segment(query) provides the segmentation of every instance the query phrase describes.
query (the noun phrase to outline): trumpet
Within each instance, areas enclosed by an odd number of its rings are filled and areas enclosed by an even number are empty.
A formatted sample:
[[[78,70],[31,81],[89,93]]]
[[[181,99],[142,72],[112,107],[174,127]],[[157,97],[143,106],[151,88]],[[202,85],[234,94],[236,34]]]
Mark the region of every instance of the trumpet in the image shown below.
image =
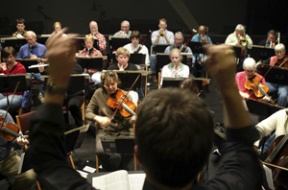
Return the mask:
[[[243,35],[244,36],[238,35],[238,41],[240,46],[245,47],[248,45],[248,42],[245,37],[245,31]]]

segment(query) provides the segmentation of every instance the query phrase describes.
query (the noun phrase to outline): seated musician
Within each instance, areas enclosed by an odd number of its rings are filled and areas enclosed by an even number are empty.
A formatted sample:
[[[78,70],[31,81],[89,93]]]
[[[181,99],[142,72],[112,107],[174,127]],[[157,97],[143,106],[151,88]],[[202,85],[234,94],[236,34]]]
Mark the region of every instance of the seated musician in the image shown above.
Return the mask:
[[[121,26],[120,31],[116,32],[113,36],[115,37],[124,38],[129,38],[131,34],[130,28],[130,24],[129,21],[125,20],[124,19],[121,23]]]
[[[98,156],[103,163],[104,168],[108,170],[112,170],[119,169],[119,167],[127,167],[123,162],[127,160],[122,160],[124,165],[120,166],[114,166],[113,168],[113,163],[109,163],[107,159],[108,155],[105,156],[100,137],[109,135],[112,136],[116,136],[120,134],[129,134],[129,131],[132,126],[129,121],[131,118],[131,116],[125,117],[120,114],[119,110],[115,109],[113,102],[111,104],[110,100],[113,100],[117,102],[119,100],[116,100],[120,94],[126,95],[127,92],[124,91],[119,88],[120,83],[120,79],[118,77],[117,73],[113,71],[109,71],[101,73],[101,88],[97,89],[94,93],[87,107],[86,112],[86,118],[92,121],[97,123],[99,126],[97,130],[96,141],[96,148],[98,153],[104,153]],[[127,98],[130,102],[132,100],[130,95],[128,93]],[[117,155],[111,155],[111,157],[117,159]]]
[[[266,153],[269,149],[274,139],[282,135],[284,135],[288,134],[288,121],[287,123],[288,117],[288,111],[285,107],[285,109],[282,109],[276,112],[267,118],[263,120],[256,125],[256,127],[260,134],[260,139],[262,139],[264,137],[271,135],[269,139],[266,142],[263,148],[263,153]],[[258,140],[255,144],[257,147],[259,142],[259,141]]]
[[[18,169],[20,165],[20,158],[15,150],[12,150],[12,148],[16,148],[19,149],[24,145],[28,144],[29,142],[26,138],[20,137],[15,138],[8,136],[2,136],[2,132],[1,131],[0,140],[0,174],[7,177],[15,180],[11,187],[12,190],[30,190],[35,182],[36,180],[36,176],[35,172],[31,169],[26,171],[26,172],[19,174],[18,173]],[[5,111],[0,109],[0,124],[1,128],[6,126],[9,129],[14,128],[9,126],[13,126],[16,124],[10,114]],[[2,125],[4,121],[5,125]]]
[[[276,31],[274,30],[269,30],[267,34],[267,39],[264,39],[259,42],[259,45],[264,46],[270,48],[274,48],[277,44],[278,42],[277,41],[278,35]]]
[[[175,32],[174,37],[174,44],[170,46],[167,47],[164,52],[166,54],[170,54],[170,51],[175,48],[178,48],[179,49],[181,53],[191,54],[192,57],[191,62],[191,67],[194,62],[195,62],[195,58],[192,51],[190,47],[184,45],[186,44],[183,44],[184,40],[184,37],[182,32],[178,31],[179,32]]]
[[[256,100],[259,99],[263,99],[267,100],[271,99],[263,94],[261,95],[263,96],[257,97],[255,94],[253,90],[250,87],[252,83],[252,88],[254,88],[253,85],[254,85],[253,81],[253,79],[257,79],[257,81],[254,81],[255,83],[255,85],[260,85],[261,89],[262,87],[262,86],[266,84],[265,78],[256,72],[256,63],[254,59],[252,58],[246,58],[243,63],[243,67],[244,71],[240,72],[237,73],[235,77],[236,83],[238,87],[239,92],[242,97],[243,98]],[[248,82],[248,87],[247,85]]]
[[[131,43],[125,45],[124,48],[128,50],[131,54],[133,53],[137,53],[146,55],[145,58],[145,65],[148,66],[149,66],[150,62],[149,57],[149,52],[146,46],[141,44],[140,45],[141,36],[140,32],[136,30],[134,32],[133,30],[130,36]],[[135,66],[139,69],[143,69],[143,67],[137,65]]]
[[[53,30],[52,34],[56,34],[58,32],[62,30],[62,26],[61,22],[57,21],[55,22],[54,22],[53,26],[54,32]],[[63,36],[67,36],[67,35],[63,33],[62,37]]]
[[[102,53],[100,51],[93,47],[94,41],[94,37],[91,35],[86,35],[84,39],[84,42],[86,47],[82,50],[80,50],[78,54],[76,54],[77,56],[82,57],[101,57],[102,55]],[[99,84],[100,82],[100,77],[101,73],[100,72],[95,70],[96,69],[88,69],[87,72],[91,75],[91,79],[95,84]]]
[[[275,49],[275,56],[270,57],[267,61],[268,61],[270,66],[276,66],[286,68],[288,67],[288,56],[286,55],[286,51],[285,46],[281,43],[279,44],[277,44],[274,49]],[[278,98],[277,103],[279,106],[286,107],[287,105],[288,86],[288,85],[279,84],[268,82],[267,81],[267,86],[268,86],[271,93],[277,93]]]
[[[225,44],[236,46],[242,46],[241,41],[244,40],[245,40],[248,46],[252,46],[253,45],[253,41],[252,40],[248,34],[246,34],[245,28],[242,24],[238,24],[236,27],[234,32],[228,35],[225,41]]]
[[[0,74],[10,75],[11,74],[26,74],[26,70],[24,66],[19,62],[16,61],[16,52],[14,48],[12,47],[5,47],[2,52],[2,57],[4,61],[4,62],[0,64]],[[7,93],[0,94],[0,109],[4,109],[6,110],[8,106],[8,101],[10,105],[10,109],[16,109],[20,107],[21,106],[22,98],[23,93],[17,93],[13,95],[13,93],[11,92],[5,92]],[[13,96],[13,101],[12,99]]]
[[[25,38],[26,33],[25,28],[25,20],[22,18],[18,18],[20,19],[16,19],[16,25],[17,31],[15,31],[12,35],[13,37],[20,38]]]
[[[90,33],[94,38],[98,40],[99,48],[102,54],[105,54],[106,46],[106,39],[104,35],[99,32],[98,26],[97,22],[93,21],[91,21],[89,25]]]
[[[115,63],[109,66],[107,70],[119,70],[134,71],[138,70],[136,66],[134,64],[130,63],[129,62],[130,54],[128,50],[123,47],[119,47],[121,48],[118,48],[115,55],[118,63]],[[129,92],[132,97],[134,103],[137,104],[139,97],[136,91],[131,90]]]
[[[179,77],[188,78],[190,73],[190,71],[189,67],[181,62],[182,58],[182,56],[180,50],[176,48],[174,48],[174,49],[170,51],[170,55],[171,63],[168,64],[163,67],[161,73],[161,83],[160,83],[162,86],[163,78],[166,77],[171,77],[175,78]]]

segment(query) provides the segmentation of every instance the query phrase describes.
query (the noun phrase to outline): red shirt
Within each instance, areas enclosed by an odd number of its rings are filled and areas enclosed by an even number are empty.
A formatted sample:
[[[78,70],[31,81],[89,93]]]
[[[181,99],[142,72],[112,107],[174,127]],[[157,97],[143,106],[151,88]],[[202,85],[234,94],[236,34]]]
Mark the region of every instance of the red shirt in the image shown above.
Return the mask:
[[[18,61],[16,65],[14,65],[14,67],[9,71],[8,69],[4,71],[3,71],[1,67],[0,69],[0,73],[4,73],[5,75],[16,74],[26,74],[26,70],[24,66],[19,62]],[[14,93],[12,92],[8,92],[6,93],[2,93],[5,95],[9,95]],[[17,92],[14,94],[21,95],[24,93],[22,92]]]

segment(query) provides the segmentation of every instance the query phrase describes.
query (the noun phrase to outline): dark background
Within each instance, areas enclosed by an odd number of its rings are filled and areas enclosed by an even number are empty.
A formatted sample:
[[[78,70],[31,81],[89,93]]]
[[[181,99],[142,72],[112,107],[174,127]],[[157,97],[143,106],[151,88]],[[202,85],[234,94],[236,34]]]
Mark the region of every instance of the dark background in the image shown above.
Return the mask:
[[[125,19],[129,20],[131,25],[131,30],[136,29],[145,34],[150,30],[157,30],[158,19],[163,17],[168,20],[168,29],[175,32],[179,30],[188,35],[192,28],[198,28],[198,24],[209,25],[209,35],[226,35],[233,32],[236,25],[240,23],[246,25],[247,33],[253,37],[259,35],[265,36],[269,29],[274,29],[281,32],[281,37],[287,36],[288,26],[288,4],[287,0],[244,0],[240,1],[236,0],[203,0],[199,1],[193,0],[105,0],[39,0],[11,1],[6,0],[1,2],[0,21],[0,36],[11,35],[15,30],[15,19],[23,17],[26,21],[26,29],[34,30],[37,34],[48,33],[52,32],[52,26],[55,21],[60,21],[64,26],[69,27],[70,32],[76,32],[82,34],[88,33],[88,25],[91,20],[97,21],[99,26],[99,31],[104,34],[112,34],[119,30],[121,21]],[[174,2],[183,3],[190,12],[194,19],[188,15],[181,16],[182,11],[177,11],[173,5]],[[193,21],[194,25],[186,23]],[[255,39],[253,43],[258,43]]]

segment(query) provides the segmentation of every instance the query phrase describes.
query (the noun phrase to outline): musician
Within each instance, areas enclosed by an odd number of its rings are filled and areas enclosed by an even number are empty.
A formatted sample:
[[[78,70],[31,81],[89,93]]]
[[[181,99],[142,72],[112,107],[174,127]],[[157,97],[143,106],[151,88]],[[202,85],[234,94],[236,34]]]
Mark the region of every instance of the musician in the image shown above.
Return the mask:
[[[207,34],[208,28],[207,30],[206,26],[202,25],[200,25],[198,29],[198,33],[193,36],[191,40],[191,42],[200,42],[212,44],[212,40],[211,39]]]
[[[145,58],[145,65],[148,66],[149,66],[150,61],[149,58],[149,53],[148,48],[144,45],[140,44],[141,36],[140,32],[136,30],[134,32],[133,30],[130,36],[131,43],[125,45],[124,48],[127,49],[130,53],[137,53],[146,55]]]
[[[192,51],[190,47],[184,45],[186,44],[183,44],[184,40],[184,37],[182,32],[178,31],[179,32],[175,32],[174,37],[174,44],[170,46],[167,47],[164,52],[165,54],[169,54],[172,49],[177,48],[179,49],[181,53],[190,54],[191,54],[192,57],[191,62],[192,60],[191,67],[194,62],[195,62],[195,58]]]
[[[23,173],[19,174],[18,173],[18,169],[20,165],[20,158],[15,150],[12,150],[12,148],[17,149],[21,149],[22,146],[28,144],[29,142],[26,138],[18,137],[16,138],[12,141],[8,141],[5,139],[0,135],[0,174],[8,177],[15,180],[12,185],[11,189],[13,190],[17,190],[21,189],[26,190],[30,190],[36,180],[36,176],[35,172],[31,169]],[[0,110],[0,115],[4,120],[3,122],[11,124],[15,124],[14,120],[13,119],[9,113],[4,110]],[[2,125],[0,122],[0,126],[2,127]]]
[[[54,22],[53,26],[54,32],[53,30],[52,34],[56,34],[58,32],[62,30],[62,26],[61,22],[57,21],[55,22]],[[68,36],[65,34],[63,34],[63,36]]]
[[[221,147],[223,154],[215,176],[205,183],[196,183],[196,176],[203,168],[207,161],[212,148],[213,130],[213,119],[207,106],[200,100],[181,90],[162,89],[153,92],[140,104],[136,126],[136,141],[135,154],[142,165],[149,181],[156,185],[165,186],[161,189],[185,188],[190,189],[257,189],[262,177],[261,168],[259,162],[252,145],[253,141],[258,138],[258,134],[242,104],[234,81],[235,69],[235,57],[229,47],[221,45],[209,48],[209,69],[211,77],[215,80],[223,99],[225,114],[225,122],[227,139]],[[59,89],[67,87],[70,71],[73,67],[75,51],[71,45],[76,35],[70,35],[66,38],[61,38],[61,33],[48,38],[49,64],[56,71],[50,74],[50,79],[55,85],[54,91],[59,94],[48,93],[45,97],[45,103],[41,105],[32,121],[31,141],[32,163],[35,170],[39,175],[39,179],[44,189],[93,189],[89,183],[67,164],[64,146],[64,122],[61,107],[64,96]]]
[[[286,51],[285,46],[281,43],[279,44],[277,44],[274,49],[275,49],[275,56],[270,57],[268,60],[270,66],[287,67],[288,61],[288,56],[286,55]],[[267,86],[269,87],[270,91],[270,93],[277,93],[278,98],[277,103],[279,106],[286,107],[287,105],[288,86],[288,85],[277,84],[275,83],[267,82]]]
[[[125,94],[127,93],[119,88],[121,83],[116,72],[112,71],[108,71],[101,74],[101,88],[97,89],[94,93],[87,107],[86,112],[86,118],[91,121],[95,122],[100,125],[97,131],[96,142],[96,149],[97,153],[104,153],[100,137],[103,136],[111,135],[113,136],[121,134],[129,134],[129,131],[132,126],[129,121],[132,117],[124,118],[117,110],[113,121],[112,117],[116,111],[107,105],[107,101],[109,97],[114,97],[119,90]],[[114,169],[111,163],[109,164],[102,155],[97,154],[103,162],[105,169],[112,170],[118,169],[118,166]],[[133,101],[131,97],[128,93],[127,98],[129,101]],[[117,156],[113,155],[112,156],[117,158]]]
[[[102,54],[105,54],[106,46],[106,39],[104,35],[100,33],[98,29],[98,25],[97,22],[93,21],[91,21],[89,25],[90,33],[94,38],[98,40],[99,48]]]
[[[263,120],[256,125],[256,127],[260,134],[260,140],[264,137],[269,136],[267,135],[272,135],[271,138],[270,137],[268,141],[266,141],[265,146],[263,151],[264,153],[268,151],[274,139],[282,135],[284,135],[288,134],[288,111],[285,107],[285,109],[282,109],[276,112],[267,118]],[[255,144],[257,147],[259,142],[259,141],[258,140]]]
[[[227,44],[235,46],[241,46],[241,40],[246,40],[247,42],[247,46],[251,46],[253,45],[253,41],[252,40],[248,34],[246,34],[245,28],[242,24],[238,24],[236,27],[234,32],[228,35],[225,41],[225,44]]]
[[[121,27],[120,31],[117,32],[112,36],[116,37],[125,38],[129,38],[131,34],[130,28],[130,24],[129,21],[125,20],[124,19],[121,23]]]
[[[83,57],[101,57],[102,55],[102,53],[93,46],[94,42],[94,37],[91,35],[86,35],[84,38],[84,42],[86,47],[82,50],[81,49],[77,55],[76,53],[76,56]],[[100,82],[100,78],[101,72],[97,71],[94,69],[88,69],[87,72],[91,75],[91,79],[95,84],[99,84]]]
[[[254,95],[253,91],[250,90],[245,87],[245,84],[247,80],[253,80],[254,77],[259,77],[261,80],[261,85],[266,85],[266,83],[265,78],[256,72],[256,63],[254,59],[252,58],[246,58],[243,63],[243,67],[244,71],[240,72],[237,73],[235,77],[236,83],[238,87],[239,92],[243,99],[251,99],[255,100],[260,99]],[[264,95],[264,99],[269,99],[269,97],[265,97]]]
[[[16,54],[17,54],[14,48],[12,47],[5,47],[2,52],[2,57],[4,61],[4,62],[0,64],[0,74],[8,75],[13,74],[26,74],[26,70],[24,66],[19,62],[16,61]],[[20,107],[21,106],[22,98],[22,93],[17,93],[13,95],[13,93],[11,92],[5,92],[7,93],[0,94],[0,109],[4,109],[6,110],[8,106],[8,102],[10,105],[10,109],[16,109]],[[13,101],[12,99],[13,96]]]
[[[20,18],[16,20],[16,25],[17,31],[12,34],[13,37],[20,38],[25,38],[26,33],[25,28],[25,20],[22,18]]]
[[[159,20],[159,25],[158,23],[159,30],[153,31],[151,37],[151,41],[153,45],[162,44],[173,44],[174,42],[174,35],[172,31],[167,30],[167,20],[163,18],[162,18],[160,19]]]
[[[188,78],[189,76],[190,70],[188,66],[182,63],[181,64],[182,57],[181,52],[179,49],[175,48],[174,49],[170,51],[170,57],[171,63],[168,64],[163,67],[161,73],[161,84],[162,86],[163,78],[166,77],[171,77],[175,78],[179,77]]]
[[[276,44],[277,45],[278,44],[277,40],[278,36],[277,32],[274,30],[269,30],[267,34],[267,39],[264,39],[259,42],[259,45],[264,46],[270,48],[274,48]]]
[[[128,50],[123,47],[119,47],[121,48],[118,48],[115,55],[118,63],[115,63],[109,66],[107,70],[120,70],[135,71],[139,69],[134,65],[135,64],[129,63],[130,54]],[[138,93],[132,90],[128,92],[130,93],[134,103],[137,104],[139,97]],[[142,97],[141,95],[140,93],[140,97]],[[127,88],[126,90],[128,90]]]

